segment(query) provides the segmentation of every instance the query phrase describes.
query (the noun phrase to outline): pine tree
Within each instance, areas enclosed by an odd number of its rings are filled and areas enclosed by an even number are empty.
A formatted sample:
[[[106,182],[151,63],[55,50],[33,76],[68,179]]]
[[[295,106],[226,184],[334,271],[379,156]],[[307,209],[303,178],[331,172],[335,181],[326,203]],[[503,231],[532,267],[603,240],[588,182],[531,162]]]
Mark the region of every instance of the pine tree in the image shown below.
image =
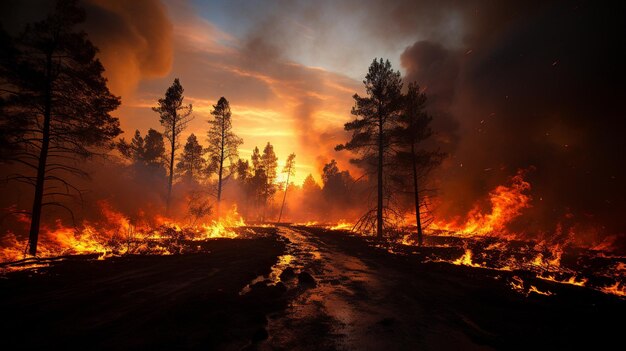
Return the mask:
[[[288,157],[286,161],[286,163],[282,171],[282,173],[283,173],[287,174],[287,178],[285,184],[284,194],[282,203],[278,219],[278,223],[280,223],[286,199],[287,191],[289,186],[289,182],[290,176],[295,175],[295,159],[296,155],[292,152]]]
[[[371,215],[373,211],[369,212],[362,217],[362,221],[366,223],[365,227],[375,224],[377,237],[382,239],[384,220],[384,202],[383,184],[385,159],[391,151],[390,149],[391,141],[390,135],[396,124],[401,106],[401,95],[402,81],[399,72],[392,69],[389,61],[374,59],[363,82],[365,86],[367,97],[361,97],[357,94],[354,95],[355,105],[350,112],[357,117],[353,121],[346,123],[344,127],[346,131],[352,132],[351,140],[346,143],[337,146],[336,150],[347,150],[355,152],[361,157],[351,160],[356,164],[368,170],[372,168],[376,170],[377,178],[377,194],[376,215],[374,219]]]
[[[163,134],[151,128],[148,132],[144,139],[144,150],[143,159],[147,166],[157,170],[160,172],[164,172],[163,167],[166,160],[165,149],[165,145],[164,141]]]
[[[222,195],[223,180],[231,175],[224,172],[232,168],[234,161],[238,156],[238,147],[243,143],[242,139],[238,137],[233,133],[232,128],[231,112],[228,100],[223,97],[221,97],[213,108],[212,114],[215,119],[208,121],[211,126],[208,135],[208,139],[209,145],[207,149],[210,161],[214,166],[217,171],[218,178],[217,191],[217,215],[219,218],[220,212],[220,206]],[[228,161],[228,165],[224,164]]]
[[[110,94],[103,76],[104,68],[96,57],[97,49],[88,39],[85,32],[76,27],[85,20],[85,11],[76,5],[76,1],[58,1],[53,12],[41,21],[28,26],[17,39],[11,39],[4,35],[6,47],[0,65],[0,83],[2,87],[3,112],[0,116],[2,129],[7,129],[2,141],[13,150],[8,157],[9,161],[24,165],[26,172],[8,178],[34,186],[34,190],[29,237],[29,254],[36,255],[42,211],[45,206],[57,206],[70,210],[65,205],[52,197],[71,196],[71,191],[81,193],[69,180],[68,176],[87,176],[78,166],[79,162],[91,157],[112,146],[111,140],[121,133],[118,119],[109,114],[120,105],[120,99]],[[66,192],[49,189],[66,189]]]
[[[196,136],[192,133],[188,138],[176,167],[177,173],[189,182],[197,181],[205,167],[206,161],[203,157],[205,151],[202,146],[198,142]]]
[[[255,151],[252,156],[253,166],[255,169],[255,179],[259,197],[263,205],[262,221],[264,221],[268,203],[273,197],[276,192],[275,180],[277,176],[277,159],[272,145],[268,142],[263,151],[262,155],[258,156],[258,148],[255,148]]]
[[[403,110],[399,119],[399,124],[397,128],[394,132],[394,136],[397,140],[396,157],[398,165],[410,165],[411,180],[416,222],[416,228],[419,247],[423,244],[422,212],[421,209],[419,179],[424,177],[432,168],[441,163],[444,154],[438,151],[430,151],[420,148],[419,144],[427,139],[433,134],[430,125],[432,118],[425,110],[427,99],[425,94],[421,92],[418,84],[414,82],[409,84],[407,93],[404,97]],[[398,179],[403,180],[407,178],[402,176]]]
[[[169,142],[170,146],[170,155],[168,160],[169,168],[168,189],[166,201],[166,213],[169,214],[172,192],[172,187],[174,176],[174,163],[176,155],[176,150],[180,147],[178,137],[192,119],[192,104],[184,105],[183,102],[184,98],[183,94],[184,90],[177,77],[167,90],[164,98],[158,100],[158,106],[151,108],[160,115],[160,124],[165,128],[164,135]]]

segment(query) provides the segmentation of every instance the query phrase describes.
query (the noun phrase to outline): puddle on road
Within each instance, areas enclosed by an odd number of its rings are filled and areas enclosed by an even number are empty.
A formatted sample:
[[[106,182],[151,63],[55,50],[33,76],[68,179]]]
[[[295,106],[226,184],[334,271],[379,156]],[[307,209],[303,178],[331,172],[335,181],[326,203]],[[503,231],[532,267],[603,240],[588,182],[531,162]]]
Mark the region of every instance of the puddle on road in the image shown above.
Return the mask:
[[[284,238],[288,240],[286,248],[286,254],[279,256],[277,261],[271,268],[269,275],[260,275],[254,279],[239,292],[239,295],[244,295],[248,293],[253,285],[259,282],[266,281],[271,284],[276,284],[281,281],[280,276],[284,270],[289,267],[293,269],[296,275],[302,271],[307,267],[311,266],[314,261],[318,261],[322,259],[322,255],[320,251],[305,238],[302,234],[287,228],[279,228],[279,234]],[[294,281],[283,281],[284,284],[290,288],[294,288]]]

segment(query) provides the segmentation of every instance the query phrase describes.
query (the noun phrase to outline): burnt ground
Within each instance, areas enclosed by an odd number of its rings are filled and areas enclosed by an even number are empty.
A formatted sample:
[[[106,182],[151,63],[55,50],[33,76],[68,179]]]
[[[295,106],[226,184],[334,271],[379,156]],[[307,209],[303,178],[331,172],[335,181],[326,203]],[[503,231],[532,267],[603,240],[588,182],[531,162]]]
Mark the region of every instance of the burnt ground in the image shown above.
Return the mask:
[[[589,346],[598,349],[622,343],[626,301],[587,288],[533,280],[520,272],[506,272],[438,263],[420,263],[420,255],[428,255],[427,251],[401,255],[390,253],[361,238],[317,228],[279,227],[278,234],[256,239],[214,240],[200,243],[200,253],[168,256],[128,256],[99,261],[77,258],[55,263],[39,272],[25,271],[10,273],[0,278],[1,343],[11,349],[40,347],[51,348],[110,349],[197,349],[321,350],[510,349],[539,349]],[[514,274],[553,296],[521,294],[511,290],[509,284]]]
[[[76,258],[59,262],[36,273],[29,271],[14,272],[0,278],[0,309],[2,322],[0,348],[6,350],[38,348],[56,350],[72,349],[123,350],[166,349],[239,349],[264,333],[266,313],[284,306],[282,300],[276,298],[270,289],[260,289],[245,296],[238,295],[242,288],[258,275],[268,274],[278,255],[282,254],[285,245],[274,236],[257,239],[219,239],[190,245],[202,245],[200,253],[166,256],[129,256],[98,261]]]

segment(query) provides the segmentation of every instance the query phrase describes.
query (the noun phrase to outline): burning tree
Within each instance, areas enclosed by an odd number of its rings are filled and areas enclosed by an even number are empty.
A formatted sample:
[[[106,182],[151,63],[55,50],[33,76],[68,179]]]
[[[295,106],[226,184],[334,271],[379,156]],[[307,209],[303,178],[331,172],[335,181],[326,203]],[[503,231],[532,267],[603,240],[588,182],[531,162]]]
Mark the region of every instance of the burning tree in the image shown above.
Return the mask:
[[[71,184],[67,177],[72,176],[88,177],[87,173],[77,167],[78,162],[91,157],[112,146],[109,142],[121,133],[118,119],[109,114],[120,105],[120,99],[111,94],[102,75],[104,68],[96,57],[97,49],[88,39],[86,33],[74,28],[85,20],[84,10],[76,6],[75,1],[58,1],[53,13],[43,20],[28,26],[15,40],[3,34],[3,56],[0,65],[0,88],[3,111],[1,115],[4,146],[10,148],[12,152],[4,153],[8,160],[24,167],[24,172],[10,175],[7,179],[25,183],[34,187],[34,193],[29,234],[29,254],[36,255],[43,207],[58,206],[69,210],[70,208],[54,198],[80,195],[80,190]]]
[[[378,60],[374,59],[363,82],[365,86],[367,97],[360,97],[357,93],[353,97],[356,103],[351,112],[356,118],[352,121],[345,124],[344,129],[353,133],[351,140],[344,144],[337,145],[336,150],[347,150],[355,152],[359,157],[350,161],[368,170],[375,169],[377,174],[377,197],[376,214],[373,218],[373,210],[369,211],[360,220],[368,227],[375,222],[376,226],[376,236],[382,239],[385,213],[390,211],[388,207],[384,205],[384,173],[385,158],[392,155],[391,145],[392,141],[391,134],[397,124],[401,108],[402,95],[401,94],[402,82],[399,71],[393,71],[390,61]]]
[[[151,108],[160,115],[160,124],[165,128],[164,136],[168,140],[170,145],[169,168],[168,189],[166,201],[166,213],[169,213],[171,199],[172,187],[174,175],[174,163],[176,150],[180,147],[178,137],[192,119],[192,105],[183,105],[184,98],[183,94],[184,90],[177,77],[167,90],[164,98],[158,100],[158,106]]]
[[[406,179],[411,179],[412,187],[411,193],[414,201],[418,245],[422,246],[423,240],[422,216],[424,204],[420,199],[421,191],[418,180],[423,179],[431,169],[441,163],[444,154],[437,151],[430,151],[420,148],[420,143],[428,139],[433,134],[430,125],[432,117],[424,111],[427,99],[425,94],[421,92],[418,84],[414,82],[409,84],[407,93],[404,97],[404,102],[402,112],[399,117],[398,126],[394,131],[397,166],[395,170],[396,175],[395,180],[402,185],[407,184]],[[404,171],[408,168],[411,175],[407,178]]]
[[[217,169],[218,180],[217,187],[217,214],[219,218],[219,212],[222,192],[223,180],[231,175],[224,175],[225,161],[228,161],[229,165],[227,169],[231,169],[234,161],[238,155],[238,148],[244,141],[235,135],[232,130],[231,112],[228,100],[222,96],[213,108],[212,114],[215,118],[209,121],[211,127],[208,133],[208,140],[209,144],[208,149],[209,158],[213,168]]]
[[[289,185],[289,179],[291,175],[295,175],[295,157],[296,157],[295,153],[291,153],[288,157],[286,161],[286,163],[282,171],[282,173],[286,173],[287,174],[287,178],[285,183],[285,187],[283,199],[278,219],[278,223],[280,223],[286,199],[287,192]]]

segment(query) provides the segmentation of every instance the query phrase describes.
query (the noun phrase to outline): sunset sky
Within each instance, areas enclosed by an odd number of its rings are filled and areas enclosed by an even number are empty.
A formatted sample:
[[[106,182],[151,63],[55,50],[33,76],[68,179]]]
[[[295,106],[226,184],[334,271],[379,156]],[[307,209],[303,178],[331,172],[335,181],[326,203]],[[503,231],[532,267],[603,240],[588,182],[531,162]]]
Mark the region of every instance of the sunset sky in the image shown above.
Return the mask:
[[[463,21],[460,9],[445,13],[445,8],[430,9],[424,4],[399,4],[388,8],[383,2],[346,1],[338,3],[332,2],[182,1],[107,1],[93,0],[88,6],[88,30],[95,44],[101,48],[101,57],[106,69],[112,91],[122,96],[123,104],[117,113],[128,138],[136,128],[145,133],[147,128],[159,128],[157,115],[149,109],[176,77],[181,78],[187,100],[194,105],[195,119],[184,134],[194,133],[203,140],[211,107],[222,95],[231,102],[235,132],[245,140],[240,152],[242,157],[249,157],[254,146],[261,148],[269,141],[274,145],[281,164],[291,151],[297,154],[296,183],[300,183],[310,172],[320,180],[319,173],[324,163],[335,157],[343,168],[347,168],[350,155],[333,151],[335,145],[345,141],[347,136],[342,130],[343,124],[351,119],[352,95],[362,91],[362,81],[369,65],[376,56],[391,60],[394,68],[406,73],[401,64],[401,53],[418,40],[436,39],[452,49],[460,48],[463,35]],[[404,7],[414,14],[425,12],[434,16],[423,23],[417,21],[425,15],[408,18],[394,28],[382,24],[406,15]],[[373,14],[383,15],[379,23],[372,22]]]

